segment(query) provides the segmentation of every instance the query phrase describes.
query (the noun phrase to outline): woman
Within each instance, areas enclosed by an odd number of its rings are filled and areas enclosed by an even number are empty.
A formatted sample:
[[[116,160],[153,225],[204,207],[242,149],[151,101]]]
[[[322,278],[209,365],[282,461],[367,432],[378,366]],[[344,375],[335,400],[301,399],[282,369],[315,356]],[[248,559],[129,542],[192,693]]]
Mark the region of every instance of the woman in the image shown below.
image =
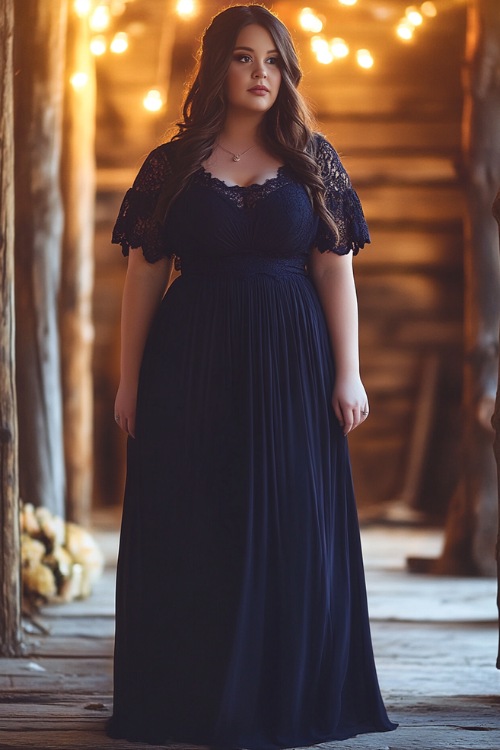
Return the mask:
[[[121,208],[113,238],[129,257],[123,300],[121,379],[115,405],[115,419],[128,436],[128,468],[118,567],[114,713],[107,726],[110,736],[161,743],[171,740],[224,748],[268,749],[303,746],[362,733],[392,729],[380,697],[371,648],[361,556],[346,438],[368,415],[368,400],[359,376],[356,301],[351,258],[369,238],[359,201],[332,145],[313,131],[297,86],[301,76],[293,44],[284,25],[263,6],[234,6],[217,15],[205,33],[197,74],[189,90],[176,136],[149,154]],[[182,272],[165,293],[174,256],[180,260]]]

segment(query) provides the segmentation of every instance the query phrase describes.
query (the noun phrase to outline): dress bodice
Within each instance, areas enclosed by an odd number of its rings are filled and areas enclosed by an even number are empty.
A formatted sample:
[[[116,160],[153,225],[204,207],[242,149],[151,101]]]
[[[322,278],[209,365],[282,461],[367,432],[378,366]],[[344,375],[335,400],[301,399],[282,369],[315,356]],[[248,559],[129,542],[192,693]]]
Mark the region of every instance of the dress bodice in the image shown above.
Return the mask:
[[[248,187],[230,186],[201,169],[193,177],[188,187],[175,202],[165,226],[165,244],[184,262],[203,258],[236,255],[252,255],[277,258],[302,256],[306,259],[316,233],[318,221],[313,212],[307,195],[303,187],[295,181],[286,168],[280,168],[276,177]]]
[[[330,250],[340,254],[357,251],[370,239],[359,200],[335,150],[322,136],[316,135],[316,155],[325,187],[325,203],[338,228],[338,238],[315,213],[306,189],[287,165],[280,167],[275,175],[263,183],[248,186],[228,185],[200,167],[192,176],[187,186],[171,205],[165,221],[159,223],[155,211],[163,186],[172,177],[171,154],[176,142],[164,144],[151,152],[145,161],[132,187],[125,195],[113,233],[113,242],[121,244],[125,255],[130,247],[142,247],[146,260],[153,262],[164,256],[173,256],[189,262],[196,259],[237,255],[251,255],[272,258],[299,258],[306,261],[311,249],[316,246],[322,252]]]

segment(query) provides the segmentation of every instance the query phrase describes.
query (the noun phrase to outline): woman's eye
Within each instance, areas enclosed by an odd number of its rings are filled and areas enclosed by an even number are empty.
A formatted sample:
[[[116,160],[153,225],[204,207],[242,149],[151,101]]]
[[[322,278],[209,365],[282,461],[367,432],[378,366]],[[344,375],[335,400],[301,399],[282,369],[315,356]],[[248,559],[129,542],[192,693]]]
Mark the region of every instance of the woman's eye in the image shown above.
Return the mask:
[[[266,62],[272,65],[276,65],[279,63],[279,59],[276,57],[269,57]]]
[[[237,55],[234,57],[235,61],[246,62],[247,62],[251,61],[251,57],[248,55]]]

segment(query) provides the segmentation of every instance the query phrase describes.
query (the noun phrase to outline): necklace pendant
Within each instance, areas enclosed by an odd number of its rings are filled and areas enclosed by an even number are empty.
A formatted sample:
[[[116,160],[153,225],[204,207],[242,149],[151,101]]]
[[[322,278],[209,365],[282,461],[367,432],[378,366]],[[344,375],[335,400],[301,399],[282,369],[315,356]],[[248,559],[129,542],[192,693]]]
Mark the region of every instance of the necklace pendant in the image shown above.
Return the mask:
[[[232,160],[234,162],[239,162],[241,158],[240,155],[236,154],[234,154]]]

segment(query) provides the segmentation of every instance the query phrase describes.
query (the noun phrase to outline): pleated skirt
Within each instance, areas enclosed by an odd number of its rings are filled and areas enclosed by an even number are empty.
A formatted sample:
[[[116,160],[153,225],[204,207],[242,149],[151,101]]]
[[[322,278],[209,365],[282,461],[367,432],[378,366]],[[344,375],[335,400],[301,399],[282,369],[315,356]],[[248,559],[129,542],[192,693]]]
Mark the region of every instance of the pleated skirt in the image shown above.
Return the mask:
[[[167,292],[151,330],[144,355],[139,388],[136,439],[130,439],[117,578],[113,716],[106,729],[111,736],[158,743],[174,741],[228,748],[263,750],[310,745],[363,733],[392,729],[380,696],[371,644],[360,542],[347,443],[330,405],[335,375],[328,333],[317,293],[300,260],[243,257],[188,264]]]

